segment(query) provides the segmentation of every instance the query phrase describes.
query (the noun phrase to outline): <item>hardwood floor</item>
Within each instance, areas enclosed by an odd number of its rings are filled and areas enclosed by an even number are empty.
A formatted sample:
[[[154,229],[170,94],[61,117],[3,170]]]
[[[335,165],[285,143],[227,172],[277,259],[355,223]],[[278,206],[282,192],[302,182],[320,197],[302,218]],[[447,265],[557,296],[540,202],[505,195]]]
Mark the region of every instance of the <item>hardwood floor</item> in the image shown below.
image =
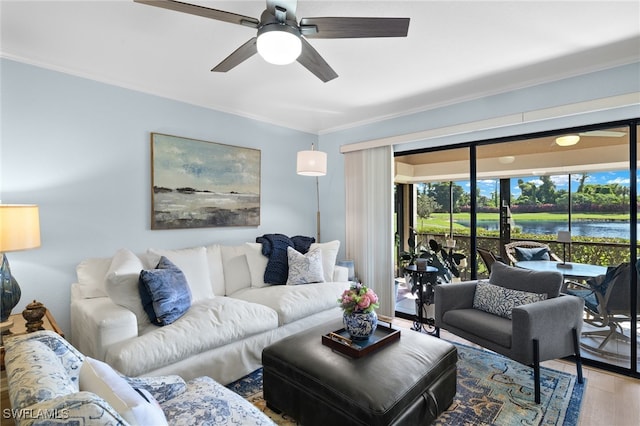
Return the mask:
[[[587,384],[583,398],[578,426],[636,426],[640,424],[640,380],[632,378],[591,367],[583,366],[583,374],[587,380]],[[575,364],[565,360],[554,360],[541,363],[545,367],[569,373],[576,374]],[[441,337],[448,340],[463,343],[470,346],[478,346],[441,329]],[[407,329],[413,325],[410,321],[399,318],[395,318],[393,324]]]

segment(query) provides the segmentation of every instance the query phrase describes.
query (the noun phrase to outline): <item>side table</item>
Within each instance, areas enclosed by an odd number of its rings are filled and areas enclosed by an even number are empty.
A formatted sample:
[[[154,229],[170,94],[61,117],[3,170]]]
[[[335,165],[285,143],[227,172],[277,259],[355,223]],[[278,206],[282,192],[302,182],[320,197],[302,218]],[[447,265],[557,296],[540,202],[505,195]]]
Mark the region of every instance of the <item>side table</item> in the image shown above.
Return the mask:
[[[6,418],[3,414],[5,408],[9,408],[11,407],[9,399],[8,386],[8,381],[6,375],[4,360],[4,353],[5,355],[4,345],[0,345],[0,406],[3,411],[0,414],[1,426],[10,425],[14,425],[14,421],[10,418]],[[15,336],[26,334],[26,322],[21,313],[10,315],[9,319],[14,323],[10,330],[11,334],[2,336],[3,341],[13,338]],[[64,337],[64,333],[59,327],[52,314],[47,310],[43,319],[43,328],[46,330],[51,330],[63,337]]]
[[[434,287],[437,283],[437,275],[438,269],[432,266],[427,265],[424,269],[419,268],[415,265],[410,265],[405,267],[406,270],[412,273],[412,287],[418,286],[417,289],[418,296],[416,300],[416,318],[414,322],[413,330],[420,331],[424,330],[427,333],[439,337],[439,328],[435,327],[435,318],[425,318],[424,309],[434,303]],[[412,292],[415,290],[412,288]]]

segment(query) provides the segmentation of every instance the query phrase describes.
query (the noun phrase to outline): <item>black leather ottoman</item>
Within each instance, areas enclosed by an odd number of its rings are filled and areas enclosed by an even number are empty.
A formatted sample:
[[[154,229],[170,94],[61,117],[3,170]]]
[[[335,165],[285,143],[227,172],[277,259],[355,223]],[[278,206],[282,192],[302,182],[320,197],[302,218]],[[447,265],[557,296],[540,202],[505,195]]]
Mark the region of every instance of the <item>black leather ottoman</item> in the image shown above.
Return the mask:
[[[409,330],[402,330],[400,340],[361,358],[352,358],[334,351],[321,343],[321,335],[342,328],[342,323],[338,321],[288,337],[265,348],[262,354],[264,398],[271,409],[288,414],[304,426],[325,425],[335,426],[344,425],[428,425],[452,403],[456,390],[457,349],[452,344],[434,337]]]

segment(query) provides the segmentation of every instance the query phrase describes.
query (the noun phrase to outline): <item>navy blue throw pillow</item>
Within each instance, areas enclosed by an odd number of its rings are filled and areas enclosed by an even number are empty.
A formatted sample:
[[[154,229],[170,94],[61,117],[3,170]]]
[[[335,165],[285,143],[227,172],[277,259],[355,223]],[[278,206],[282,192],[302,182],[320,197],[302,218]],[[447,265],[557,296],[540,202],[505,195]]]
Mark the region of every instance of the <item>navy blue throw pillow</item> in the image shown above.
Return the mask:
[[[544,260],[549,261],[550,259],[547,248],[543,247],[537,248],[526,248],[516,247],[516,258],[520,261],[528,261],[532,260],[535,261]]]
[[[149,317],[152,324],[162,326],[170,324],[174,322],[184,314],[191,307],[191,293],[184,275],[182,271],[166,257],[162,256],[156,268],[152,270],[142,270],[139,279],[139,291],[142,301],[143,308]]]

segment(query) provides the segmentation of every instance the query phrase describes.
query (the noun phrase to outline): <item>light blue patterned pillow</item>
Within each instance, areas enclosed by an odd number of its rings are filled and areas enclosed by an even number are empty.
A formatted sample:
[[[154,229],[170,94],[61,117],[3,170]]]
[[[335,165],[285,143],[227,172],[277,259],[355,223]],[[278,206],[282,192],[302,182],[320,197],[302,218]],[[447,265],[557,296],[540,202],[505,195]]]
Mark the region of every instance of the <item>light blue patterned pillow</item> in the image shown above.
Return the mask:
[[[287,285],[296,285],[303,284],[324,282],[324,275],[321,249],[317,247],[310,250],[305,254],[300,253],[291,247],[287,247],[287,252],[289,268],[288,273]]]
[[[506,318],[512,319],[512,309],[519,306],[548,299],[547,293],[538,294],[510,289],[484,282],[478,282],[475,293],[473,304],[473,308]]]
[[[139,290],[143,307],[150,319],[152,324],[163,326],[173,323],[185,313],[191,307],[191,293],[187,282],[185,276],[181,270],[166,257],[162,256],[156,268],[152,270],[141,270],[139,280]]]

